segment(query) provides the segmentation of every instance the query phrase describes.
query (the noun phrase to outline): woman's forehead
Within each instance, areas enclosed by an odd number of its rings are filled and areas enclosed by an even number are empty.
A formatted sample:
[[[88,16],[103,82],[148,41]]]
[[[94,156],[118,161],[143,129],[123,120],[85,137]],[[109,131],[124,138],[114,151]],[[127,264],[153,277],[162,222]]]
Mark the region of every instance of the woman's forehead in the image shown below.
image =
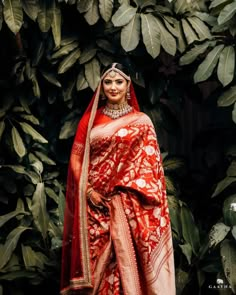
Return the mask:
[[[121,75],[115,71],[111,70],[113,71],[111,71],[108,73],[107,74],[104,78],[104,80],[107,79],[111,80],[115,80],[120,79],[125,80],[125,78]]]

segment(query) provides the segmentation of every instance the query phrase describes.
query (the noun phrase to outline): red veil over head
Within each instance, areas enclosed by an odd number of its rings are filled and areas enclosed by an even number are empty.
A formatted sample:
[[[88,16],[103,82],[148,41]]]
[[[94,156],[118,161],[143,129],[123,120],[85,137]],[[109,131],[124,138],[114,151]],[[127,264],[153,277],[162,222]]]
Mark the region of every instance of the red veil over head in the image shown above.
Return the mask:
[[[82,288],[89,288],[93,287],[93,280],[90,265],[89,239],[88,232],[87,209],[87,202],[86,195],[88,176],[90,149],[90,132],[92,128],[98,107],[102,80],[101,80],[96,90],[90,103],[80,121],[77,130],[72,149],[69,163],[66,194],[66,203],[64,221],[63,246],[62,249],[61,290],[61,294],[70,294],[70,290],[78,290]],[[139,107],[132,83],[130,83],[130,98],[127,102],[137,111],[139,111]]]

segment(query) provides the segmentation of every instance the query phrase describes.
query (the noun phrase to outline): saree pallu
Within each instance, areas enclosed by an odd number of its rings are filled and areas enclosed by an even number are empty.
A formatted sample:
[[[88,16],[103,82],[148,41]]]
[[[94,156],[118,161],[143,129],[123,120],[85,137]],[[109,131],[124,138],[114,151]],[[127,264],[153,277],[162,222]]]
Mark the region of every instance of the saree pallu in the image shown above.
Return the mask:
[[[175,294],[174,266],[172,240],[169,215],[166,196],[164,175],[160,153],[153,125],[149,117],[140,112],[134,112],[116,120],[107,119],[98,111],[90,136],[90,161],[88,173],[88,180],[92,187],[107,199],[108,212],[101,211],[87,204],[87,211],[88,225],[87,234],[89,238],[89,265],[93,283],[91,287],[76,286],[77,291],[64,294],[111,295],[171,295]]]

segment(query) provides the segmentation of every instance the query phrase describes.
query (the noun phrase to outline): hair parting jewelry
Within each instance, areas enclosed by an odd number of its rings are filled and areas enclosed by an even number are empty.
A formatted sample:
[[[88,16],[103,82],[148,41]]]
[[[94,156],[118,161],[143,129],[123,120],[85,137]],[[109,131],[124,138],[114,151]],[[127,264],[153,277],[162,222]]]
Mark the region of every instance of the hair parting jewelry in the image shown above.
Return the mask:
[[[109,74],[109,76],[114,77],[116,73],[118,73],[127,80],[129,81],[131,80],[130,76],[127,75],[122,71],[117,68],[116,67],[117,63],[113,63],[111,68],[110,68],[106,71],[103,74],[101,78],[102,81],[105,77],[105,76]]]

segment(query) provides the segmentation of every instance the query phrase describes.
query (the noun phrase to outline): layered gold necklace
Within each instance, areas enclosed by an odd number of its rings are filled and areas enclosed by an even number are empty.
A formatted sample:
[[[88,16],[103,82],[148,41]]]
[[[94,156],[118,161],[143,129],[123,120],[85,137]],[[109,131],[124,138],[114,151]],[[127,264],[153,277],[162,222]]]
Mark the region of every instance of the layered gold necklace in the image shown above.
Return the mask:
[[[116,119],[121,117],[129,113],[133,110],[132,106],[131,106],[125,101],[124,103],[120,104],[115,104],[107,103],[103,110],[102,109],[103,114],[113,119]]]

